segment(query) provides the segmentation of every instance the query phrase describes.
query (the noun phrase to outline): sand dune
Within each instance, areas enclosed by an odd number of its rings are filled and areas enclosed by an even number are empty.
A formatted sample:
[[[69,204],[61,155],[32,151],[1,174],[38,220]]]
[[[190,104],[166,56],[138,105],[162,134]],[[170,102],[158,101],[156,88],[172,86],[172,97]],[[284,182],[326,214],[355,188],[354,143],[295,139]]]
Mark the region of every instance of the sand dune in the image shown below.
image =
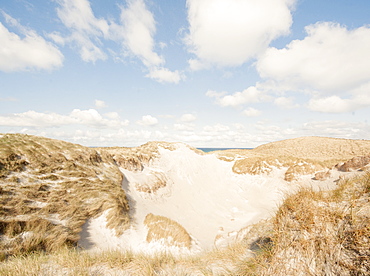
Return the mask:
[[[102,148],[92,149],[55,140],[32,136],[7,134],[0,137],[1,200],[3,204],[1,213],[2,237],[0,245],[9,252],[13,252],[16,245],[20,248],[28,246],[25,232],[30,236],[37,234],[43,247],[47,246],[54,236],[43,235],[50,232],[66,238],[60,242],[71,242],[89,250],[115,249],[122,250],[130,249],[139,252],[170,251],[176,253],[192,253],[216,247],[223,247],[241,238],[247,227],[273,215],[286,195],[293,192],[303,185],[312,186],[318,189],[332,189],[339,179],[366,169],[367,165],[362,163],[360,168],[357,159],[343,167],[342,163],[354,157],[370,155],[370,140],[351,140],[315,137],[306,137],[270,143],[251,150],[230,150],[206,154],[181,143],[151,142],[137,148]],[[45,221],[45,228],[39,229],[27,224],[28,218]],[[29,208],[20,208],[26,202]],[[370,159],[362,158],[362,162]],[[13,229],[21,229],[13,233]]]

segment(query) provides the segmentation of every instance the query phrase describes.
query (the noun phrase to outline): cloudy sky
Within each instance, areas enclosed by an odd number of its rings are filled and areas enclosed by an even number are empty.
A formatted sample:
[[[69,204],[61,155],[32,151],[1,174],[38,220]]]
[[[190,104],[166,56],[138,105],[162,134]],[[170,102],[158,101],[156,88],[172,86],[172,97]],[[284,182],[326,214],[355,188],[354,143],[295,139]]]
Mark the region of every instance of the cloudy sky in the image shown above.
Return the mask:
[[[323,136],[343,138],[370,139],[370,0],[133,0],[56,0],[52,1],[30,0],[14,0],[0,2],[0,133],[24,133],[65,140],[88,146],[136,146],[152,140],[184,142],[197,147],[253,147],[268,142],[303,136]]]

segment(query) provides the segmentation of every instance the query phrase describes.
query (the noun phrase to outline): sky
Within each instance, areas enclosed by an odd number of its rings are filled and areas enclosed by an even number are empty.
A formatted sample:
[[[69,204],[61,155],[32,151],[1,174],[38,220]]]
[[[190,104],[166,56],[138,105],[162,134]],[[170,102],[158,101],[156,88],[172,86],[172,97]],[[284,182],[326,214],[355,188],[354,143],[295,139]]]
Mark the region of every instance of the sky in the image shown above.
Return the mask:
[[[59,139],[88,146],[137,146],[150,141],[183,142],[195,147],[225,147],[250,148],[270,142],[304,136],[319,136],[354,139],[370,139],[370,1],[366,0],[116,0],[107,1],[99,0],[13,0],[0,2],[0,133],[22,133]]]

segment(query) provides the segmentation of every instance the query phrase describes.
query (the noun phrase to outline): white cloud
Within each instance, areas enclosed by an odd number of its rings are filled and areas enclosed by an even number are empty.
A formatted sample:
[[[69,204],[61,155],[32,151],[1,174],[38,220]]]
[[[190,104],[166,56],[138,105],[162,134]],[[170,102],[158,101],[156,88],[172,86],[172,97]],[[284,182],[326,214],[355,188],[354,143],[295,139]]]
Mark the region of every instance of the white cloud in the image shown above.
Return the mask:
[[[248,117],[255,117],[260,116],[262,112],[261,111],[251,107],[248,108],[243,111],[243,114]]]
[[[163,49],[167,48],[167,44],[164,42],[159,42],[158,45],[161,49]]]
[[[183,114],[180,119],[181,122],[192,122],[196,120],[197,118],[194,114],[186,113],[188,114]]]
[[[108,118],[117,120],[121,118],[120,117],[118,113],[116,112],[107,112],[109,113],[105,113],[104,116]]]
[[[107,56],[103,50],[94,43],[91,39],[84,35],[77,33],[73,33],[75,34],[71,35],[70,40],[75,42],[79,45],[81,58],[86,62],[95,62],[98,60],[106,60]]]
[[[300,105],[294,103],[294,98],[290,97],[279,97],[274,100],[274,104],[278,106],[283,109],[289,109],[296,108]]]
[[[165,63],[165,59],[154,51],[156,44],[154,38],[156,31],[156,23],[153,15],[148,9],[143,0],[126,0],[127,6],[121,8],[119,24],[111,20],[107,20],[103,18],[96,18],[88,0],[57,0],[60,6],[57,10],[58,16],[65,26],[71,31],[70,35],[65,37],[55,31],[48,36],[61,45],[68,43],[77,46],[79,52],[82,59],[87,62],[95,62],[98,60],[104,60],[108,57],[105,51],[106,46],[103,44],[107,41],[113,41],[122,45],[122,53],[117,53],[111,49],[106,49],[116,61],[122,61],[129,56],[137,58],[144,64],[148,72],[146,76],[156,81],[161,82],[178,83],[183,77],[179,70],[171,71],[163,66]],[[158,43],[159,48],[167,46],[162,41]]]
[[[227,107],[227,106],[236,107],[241,105],[266,101],[270,100],[270,97],[266,95],[264,91],[261,91],[256,88],[257,87],[251,86],[241,92],[234,92],[236,93],[229,95],[225,95],[228,93],[226,92],[216,92],[211,90],[206,92],[206,96],[211,97],[216,99],[216,103],[220,105],[220,106]]]
[[[370,136],[370,126],[367,122],[339,121],[330,120],[318,121],[313,121],[302,124],[296,123],[288,127],[280,126],[261,121],[256,123],[244,125],[237,123],[228,125],[224,124],[209,125],[202,128],[191,123],[177,124],[173,125],[173,127],[165,128],[161,125],[153,126],[149,128],[140,127],[134,124],[127,126],[105,127],[96,127],[92,128],[88,125],[77,124],[75,118],[66,119],[71,115],[60,118],[61,122],[58,128],[52,126],[43,128],[40,122],[36,125],[41,127],[34,127],[35,124],[28,126],[21,124],[18,127],[14,125],[5,132],[21,132],[29,134],[38,135],[94,146],[137,146],[145,143],[150,140],[175,141],[188,143],[193,146],[202,147],[244,147],[251,148],[268,142],[303,136],[322,136],[355,139],[362,139]],[[90,124],[97,124],[94,120],[89,119],[90,115],[85,116],[76,116]],[[43,114],[46,115],[52,115],[50,119],[45,120],[51,124],[57,117],[53,114]],[[68,120],[72,120],[74,127],[71,124],[63,125]],[[40,120],[41,115],[39,113],[35,115]],[[0,122],[4,122],[3,117],[0,117]],[[5,120],[9,122],[9,117]]]
[[[106,108],[107,106],[107,105],[104,101],[100,100],[95,100],[95,107],[98,108]]]
[[[174,124],[174,129],[180,131],[194,131],[195,129],[195,125],[191,123],[187,123],[183,124]]]
[[[148,126],[153,126],[157,124],[158,124],[158,119],[150,115],[145,115],[144,117],[143,115],[141,120],[137,122],[139,125]]]
[[[6,116],[0,116],[0,126],[9,126],[13,127],[17,126],[28,127],[58,127],[68,125],[82,125],[101,128],[102,127],[119,127],[128,125],[129,122],[127,120],[123,121],[118,118],[111,119],[107,119],[100,115],[99,112],[93,109],[85,110],[75,109],[68,115],[63,115],[55,113],[42,113],[34,111],[29,111],[22,113],[16,113]]]
[[[219,124],[215,124],[217,125],[209,126],[205,126],[203,129],[204,131],[209,132],[224,132],[230,130],[230,127],[225,125]]]
[[[266,52],[259,60],[257,64],[257,68],[261,76],[291,83],[300,86],[307,86],[317,90],[330,91],[345,91],[352,88],[369,81],[370,77],[370,55],[369,51],[370,43],[370,28],[366,27],[362,27],[354,30],[349,30],[337,24],[324,22],[306,27],[307,37],[302,40],[294,40],[283,49],[270,48]]]
[[[155,43],[153,37],[156,31],[154,18],[151,12],[147,8],[143,0],[127,0],[127,8],[121,7],[120,25],[102,18],[96,18],[93,12],[89,0],[59,0],[60,8],[57,9],[58,15],[65,26],[71,30],[71,35],[64,38],[56,32],[50,35],[55,41],[60,43],[71,42],[77,44],[81,56],[84,61],[90,61],[94,62],[99,59],[104,60],[107,56],[103,49],[104,45],[102,39],[109,40],[113,40],[121,43],[127,53],[131,53],[142,61],[146,67],[159,66],[164,63],[164,59],[157,54],[153,50]]]
[[[156,23],[153,14],[148,10],[144,0],[127,0],[127,8],[122,8],[120,18],[122,26],[114,25],[113,29],[114,35],[117,39],[122,41],[122,45],[126,52],[138,57],[147,68],[149,73],[145,76],[161,83],[165,82],[178,84],[177,83],[184,78],[178,70],[172,71],[164,67],[165,59],[154,51],[155,44],[154,37],[156,30]],[[166,47],[166,43],[160,42],[158,44],[160,48]]]
[[[162,65],[165,60],[153,51],[154,45],[155,43],[153,37],[156,31],[156,23],[153,15],[147,8],[143,0],[128,0],[127,8],[122,8],[121,11],[122,34],[124,41],[124,46],[128,48],[133,54],[141,59],[145,66],[149,67]]]
[[[315,99],[311,99],[308,104],[308,107],[312,110],[321,112],[332,113],[336,113],[347,112],[351,110],[352,110],[352,106],[350,102],[350,101],[339,98],[341,97],[335,96],[330,96],[330,97]]]
[[[105,19],[97,19],[94,15],[90,5],[89,1],[85,0],[57,0],[61,7],[57,9],[57,13],[59,17],[65,26],[71,29],[78,31],[82,33],[98,35],[107,35],[109,31],[109,26]]]
[[[189,68],[193,71],[197,71],[209,68],[210,66],[204,62],[199,61],[201,60],[195,59],[190,59],[188,60]]]
[[[235,129],[240,130],[244,130],[246,127],[242,124],[238,123],[234,123],[233,126]]]
[[[75,121],[73,118],[66,116],[54,113],[40,113],[31,110],[23,113],[16,113],[11,115],[5,116],[0,116],[0,126],[14,126],[35,127],[43,127],[58,126],[75,123]]]
[[[169,69],[161,67],[155,67],[151,68],[149,73],[145,76],[162,83],[163,82],[173,83],[177,84],[183,77],[177,70],[175,71],[170,71]]]
[[[53,33],[49,36],[57,43],[65,44],[66,43],[72,43],[77,46],[82,59],[87,62],[94,62],[98,60],[105,60],[107,56],[100,46],[102,44],[100,40],[103,37],[108,38],[110,26],[106,20],[96,18],[91,8],[89,1],[85,0],[58,0],[60,7],[56,9],[59,18],[65,26],[71,30],[71,36],[64,37],[57,33]]]
[[[17,28],[24,37],[22,38],[18,35],[9,31],[0,21],[0,70],[6,72],[22,71],[26,70],[35,69],[52,70],[62,66],[64,57],[57,47],[40,36],[33,30],[22,26],[18,22],[18,21],[3,12],[5,18],[7,23]]]
[[[336,23],[320,22],[306,27],[307,36],[302,40],[294,40],[283,49],[270,48],[258,60],[256,67],[261,77],[271,80],[288,89],[311,94],[312,98],[308,106],[313,110],[325,112],[344,112],[356,110],[370,105],[367,95],[370,87],[370,27],[366,26],[351,30]]]
[[[291,10],[296,0],[262,0],[258,1],[252,0],[187,0],[189,31],[186,41],[189,47],[191,52],[197,56],[198,60],[193,59],[189,61],[191,69],[199,69],[207,64],[212,64],[222,66],[236,66],[240,65],[264,51],[271,41],[280,36],[288,34],[292,21]]]
[[[351,122],[331,120],[326,120],[322,121],[313,121],[305,123],[302,126],[298,131],[301,135],[306,133],[307,135],[312,136],[337,137],[352,139],[363,139],[363,137],[369,137],[370,133],[370,128],[368,124],[356,122]]]
[[[370,105],[370,95],[368,94],[370,90],[368,90],[363,94],[359,94],[350,99],[344,99],[340,97],[336,96],[332,96],[321,98],[316,98],[318,97],[313,98],[309,101],[308,106],[311,110],[327,113],[340,113],[354,111],[354,110],[366,107]],[[369,87],[370,89],[370,84]]]
[[[103,117],[99,112],[94,109],[85,110],[75,109],[71,112],[70,117],[76,119],[76,120],[79,124],[97,127],[105,127],[103,126],[111,127],[115,127],[126,124],[125,123],[118,120],[110,120],[103,118]]]

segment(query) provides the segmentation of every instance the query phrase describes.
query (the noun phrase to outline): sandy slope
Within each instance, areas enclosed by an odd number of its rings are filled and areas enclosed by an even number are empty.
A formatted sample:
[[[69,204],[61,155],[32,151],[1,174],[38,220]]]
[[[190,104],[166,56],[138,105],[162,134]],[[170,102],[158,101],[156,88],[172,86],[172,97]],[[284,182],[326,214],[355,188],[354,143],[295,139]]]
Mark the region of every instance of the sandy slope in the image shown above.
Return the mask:
[[[183,144],[176,144],[176,150],[165,149],[159,146],[157,157],[150,162],[141,170],[129,170],[121,168],[125,178],[123,186],[128,196],[134,224],[120,237],[115,237],[113,231],[104,229],[104,217],[92,219],[85,226],[80,244],[88,248],[128,248],[139,251],[163,250],[160,242],[146,243],[147,228],[143,224],[146,215],[151,213],[169,218],[179,223],[186,229],[193,239],[193,246],[189,249],[172,248],[173,251],[196,251],[225,245],[236,237],[240,229],[272,215],[283,198],[285,192],[295,190],[297,184],[284,181],[284,169],[275,169],[268,175],[235,174],[232,170],[234,162],[221,161],[216,154],[200,155]],[[302,183],[324,187],[334,185],[333,179],[338,179],[338,172],[324,182],[313,181],[311,175],[301,178]],[[156,186],[151,192],[147,192],[158,177],[154,176],[159,176],[163,183],[161,187]]]
[[[92,250],[109,249],[130,249],[141,252],[151,252],[159,250],[170,250],[174,252],[189,253],[211,248],[224,246],[240,237],[246,226],[272,216],[287,192],[293,192],[301,185],[309,185],[324,189],[333,187],[339,178],[365,168],[370,161],[370,141],[307,137],[277,142],[261,146],[253,150],[231,150],[207,154],[180,143],[150,142],[137,148],[112,148],[92,149],[73,144],[41,137],[17,134],[0,135],[0,248],[11,254],[27,250],[49,249],[67,242],[74,245],[77,240],[81,247]],[[342,162],[360,155],[368,155],[335,167],[336,162]],[[323,177],[321,181],[312,180],[318,171]]]

